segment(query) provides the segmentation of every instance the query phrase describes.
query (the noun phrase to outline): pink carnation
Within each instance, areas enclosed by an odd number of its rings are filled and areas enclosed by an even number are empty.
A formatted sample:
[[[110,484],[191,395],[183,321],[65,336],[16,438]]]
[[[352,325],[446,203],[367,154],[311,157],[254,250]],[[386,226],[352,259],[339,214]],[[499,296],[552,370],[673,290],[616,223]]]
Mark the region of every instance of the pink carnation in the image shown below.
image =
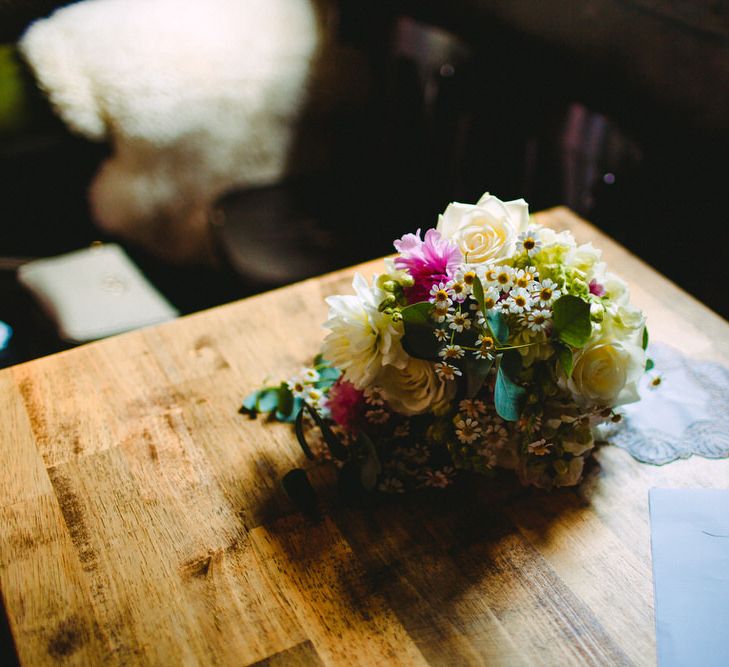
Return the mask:
[[[337,381],[331,388],[328,395],[327,405],[333,420],[347,431],[352,432],[361,415],[361,409],[364,403],[364,394],[351,383],[341,377]]]
[[[436,229],[428,229],[425,234],[424,241],[420,237],[420,229],[414,234],[406,234],[400,239],[395,241],[394,245],[400,256],[395,259],[396,269],[407,270],[414,281],[414,285],[406,290],[406,296],[411,303],[427,300],[431,288],[434,283],[446,282],[462,261],[462,255],[456,244],[442,237]]]
[[[590,294],[600,297],[605,296],[606,292],[604,286],[600,284],[594,279],[589,282],[589,290]]]

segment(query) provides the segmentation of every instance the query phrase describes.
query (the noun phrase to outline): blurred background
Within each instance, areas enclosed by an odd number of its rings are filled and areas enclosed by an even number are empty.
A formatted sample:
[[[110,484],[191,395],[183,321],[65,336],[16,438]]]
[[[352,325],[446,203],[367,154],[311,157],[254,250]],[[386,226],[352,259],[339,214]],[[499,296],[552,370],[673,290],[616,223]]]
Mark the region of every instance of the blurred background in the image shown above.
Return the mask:
[[[203,27],[198,14],[183,22],[188,2],[118,0],[71,2],[6,0],[0,4],[0,306],[0,318],[15,330],[1,363],[16,363],[67,347],[49,318],[17,283],[16,269],[26,261],[82,249],[97,241],[120,243],[162,296],[185,314],[393,251],[391,241],[408,231],[432,226],[449,201],[474,202],[486,190],[505,200],[524,196],[533,211],[565,203],[717,311],[729,317],[726,186],[729,127],[729,3],[719,0],[478,0],[363,3],[352,0],[282,0],[202,3],[210,21]],[[66,76],[75,66],[74,85],[83,85],[88,109],[67,111]],[[33,40],[20,40],[33,22],[73,3],[51,18]],[[134,81],[158,72],[165,94]],[[76,119],[91,109],[96,113],[94,129]],[[64,58],[61,76],[53,69]],[[123,25],[113,19],[122,10]]]

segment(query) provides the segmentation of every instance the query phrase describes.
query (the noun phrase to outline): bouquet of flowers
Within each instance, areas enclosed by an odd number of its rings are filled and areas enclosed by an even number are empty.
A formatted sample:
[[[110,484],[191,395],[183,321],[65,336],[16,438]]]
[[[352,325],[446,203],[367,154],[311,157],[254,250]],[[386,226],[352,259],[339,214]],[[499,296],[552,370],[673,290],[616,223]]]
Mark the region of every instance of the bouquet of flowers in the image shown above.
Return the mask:
[[[589,243],[578,245],[569,231],[558,232],[531,222],[525,200],[504,202],[487,193],[474,205],[451,203],[439,218],[437,228],[405,235],[394,243],[398,255],[384,260],[384,270],[369,283],[359,274],[353,280],[354,294],[329,297],[328,333],[316,362],[282,384],[255,392],[244,400],[243,412],[267,412],[279,420],[295,422],[297,436],[307,456],[333,459],[340,467],[340,485],[360,491],[402,492],[425,486],[447,487],[461,470],[489,474],[499,467],[514,470],[522,483],[547,488],[577,484],[595,444],[594,426],[619,417],[613,408],[638,399],[637,382],[650,363],[646,357],[647,333],[644,314],[630,303],[627,284],[608,271],[599,251]]]

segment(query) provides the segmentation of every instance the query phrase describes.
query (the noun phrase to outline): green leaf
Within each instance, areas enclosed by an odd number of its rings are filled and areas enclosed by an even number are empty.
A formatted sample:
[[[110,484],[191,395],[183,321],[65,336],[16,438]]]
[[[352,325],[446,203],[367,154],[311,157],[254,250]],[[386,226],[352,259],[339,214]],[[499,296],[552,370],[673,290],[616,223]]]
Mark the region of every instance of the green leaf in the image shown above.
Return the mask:
[[[494,363],[493,359],[484,360],[478,359],[468,359],[465,365],[466,384],[467,382],[466,394],[468,398],[473,398],[479,392],[487,378],[490,371]]]
[[[497,412],[505,421],[515,421],[519,419],[526,391],[514,381],[521,363],[520,355],[516,352],[517,359],[510,353],[503,354],[498,365],[494,396],[494,404]]]
[[[479,278],[477,276],[474,278],[473,289],[473,296],[476,301],[481,312],[485,314],[485,304],[484,302],[485,298],[484,293],[483,286]]]
[[[558,359],[563,372],[567,378],[570,378],[574,369],[574,362],[573,351],[569,346],[555,342],[555,347]]]
[[[420,302],[403,308],[401,312],[404,326],[404,334],[401,342],[405,350],[410,356],[421,359],[434,360],[438,358],[439,345],[433,333],[435,327],[430,317],[432,306],[429,302]]]
[[[653,369],[655,365],[653,360],[649,358],[646,361],[645,372],[649,371]]]
[[[314,367],[318,369],[318,367],[324,365],[328,365],[328,362],[326,361],[321,353],[320,353],[318,354],[317,354],[313,361]]]
[[[486,320],[490,330],[494,338],[501,346],[508,342],[509,334],[509,329],[505,318],[501,312],[494,310],[489,310],[486,314]]]
[[[303,408],[307,410],[314,421],[321,431],[324,440],[332,455],[336,458],[343,461],[348,458],[348,454],[347,450],[342,444],[326,422],[322,418],[317,411],[304,401]]]
[[[578,297],[570,295],[563,295],[553,304],[553,318],[555,335],[558,339],[567,344],[578,348],[583,347],[589,339],[592,331],[592,327],[590,315],[590,305]]]
[[[646,350],[648,346],[649,342],[649,335],[648,328],[644,326],[642,341],[642,346],[643,350]]]
[[[360,478],[362,486],[365,490],[370,491],[374,489],[382,470],[375,446],[371,440],[364,432],[360,432],[358,439],[358,444],[365,455],[360,468]]]
[[[278,408],[276,411],[276,419],[280,419],[282,421],[286,421],[294,410],[294,396],[286,383],[282,382],[278,389]]]
[[[295,425],[295,433],[298,441],[306,457],[310,459],[314,459],[313,453],[307,443],[303,427],[303,420],[305,412],[303,405],[296,416]]]

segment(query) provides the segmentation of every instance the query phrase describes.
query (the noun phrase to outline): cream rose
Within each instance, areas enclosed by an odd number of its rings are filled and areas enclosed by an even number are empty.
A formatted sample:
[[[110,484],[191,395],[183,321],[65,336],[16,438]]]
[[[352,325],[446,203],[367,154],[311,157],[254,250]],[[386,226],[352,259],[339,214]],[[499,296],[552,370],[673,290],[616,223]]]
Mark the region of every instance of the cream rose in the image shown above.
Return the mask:
[[[377,378],[377,382],[382,388],[382,392],[392,409],[401,414],[408,415],[422,414],[432,410],[437,410],[452,400],[455,390],[455,382],[444,381],[438,378],[434,370],[433,364],[426,361],[413,358],[409,358],[408,362],[402,369],[391,365],[383,366]]]
[[[457,203],[451,203],[439,217],[437,229],[443,237],[455,242],[469,263],[498,262],[513,255],[518,234],[526,230],[529,223],[527,203],[522,199],[504,202],[486,192],[476,205]]]
[[[645,353],[640,346],[631,343],[612,340],[601,339],[582,350],[576,358],[572,376],[565,382],[563,378],[560,383],[571,391],[576,402],[581,405],[592,404],[613,407],[639,400],[637,384],[645,369],[646,358]]]

